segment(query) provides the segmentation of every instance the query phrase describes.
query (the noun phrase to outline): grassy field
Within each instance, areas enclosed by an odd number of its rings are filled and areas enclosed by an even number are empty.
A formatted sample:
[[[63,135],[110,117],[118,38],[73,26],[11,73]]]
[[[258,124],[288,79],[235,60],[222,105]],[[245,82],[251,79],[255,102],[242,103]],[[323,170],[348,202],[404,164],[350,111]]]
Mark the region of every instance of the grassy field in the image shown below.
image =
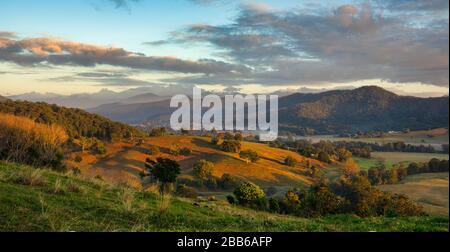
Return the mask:
[[[99,175],[112,182],[118,182],[118,180],[124,180],[129,183],[138,185],[139,173],[144,167],[144,160],[148,157],[152,158],[163,157],[174,159],[178,161],[182,169],[182,177],[192,177],[192,168],[196,161],[204,159],[214,162],[215,167],[213,176],[219,177],[226,173],[243,179],[252,181],[262,186],[300,186],[309,185],[311,181],[309,176],[305,176],[305,169],[304,165],[307,159],[313,165],[324,168],[326,165],[316,160],[305,158],[297,153],[281,149],[268,147],[267,145],[247,142],[242,142],[242,150],[249,149],[255,150],[262,158],[255,163],[248,163],[236,154],[221,151],[219,146],[211,144],[209,138],[185,136],[166,136],[147,139],[141,146],[136,146],[124,142],[111,144],[107,146],[107,154],[103,156],[93,156],[87,153],[83,154],[79,153],[72,154],[71,156],[82,155],[84,160],[80,163],[70,161],[69,165],[73,167],[77,167],[81,169],[83,173],[93,176]],[[187,147],[192,150],[192,154],[188,156],[174,156],[170,154],[170,148],[175,145],[182,147]],[[287,156],[291,156],[299,161],[298,167],[288,167],[282,163]],[[151,145],[158,146],[162,152],[156,156],[148,155],[148,150]]]
[[[202,200],[195,202],[189,199],[172,198],[171,204],[162,204],[156,195],[150,192],[141,192],[130,188],[111,185],[96,179],[85,179],[72,175],[55,173],[47,170],[37,170],[33,168],[0,162],[0,231],[167,231],[255,231],[259,232],[266,231],[381,231],[434,231],[449,232],[449,221],[448,216],[414,217],[406,218],[361,218],[353,216],[342,215],[313,219],[308,219],[277,215],[249,210],[230,205],[223,201],[212,201]]]
[[[442,149],[442,144],[449,144],[449,134],[448,129],[442,128],[437,128],[437,129],[417,131],[413,131],[406,133],[398,132],[400,133],[389,133],[382,137],[378,138],[367,138],[363,137],[355,138],[342,137],[338,137],[331,135],[322,135],[303,137],[299,137],[299,139],[307,139],[312,141],[317,142],[322,140],[335,142],[336,141],[351,141],[373,143],[378,143],[382,144],[401,141],[408,144],[419,145],[432,145],[435,149],[440,150]]]
[[[449,173],[427,173],[425,174],[420,174],[409,176],[399,184],[391,185],[386,185],[380,186],[380,189],[394,193],[401,193],[406,195],[420,204],[424,206],[425,211],[432,214],[442,214],[449,215]]]
[[[362,169],[366,170],[373,167],[377,167],[381,165],[385,165],[388,168],[395,164],[402,163],[406,165],[412,162],[416,162],[420,163],[423,162],[427,162],[433,158],[437,158],[441,160],[444,159],[449,160],[449,154],[423,153],[396,152],[372,152],[372,158],[368,159],[364,158],[354,158],[360,167]]]

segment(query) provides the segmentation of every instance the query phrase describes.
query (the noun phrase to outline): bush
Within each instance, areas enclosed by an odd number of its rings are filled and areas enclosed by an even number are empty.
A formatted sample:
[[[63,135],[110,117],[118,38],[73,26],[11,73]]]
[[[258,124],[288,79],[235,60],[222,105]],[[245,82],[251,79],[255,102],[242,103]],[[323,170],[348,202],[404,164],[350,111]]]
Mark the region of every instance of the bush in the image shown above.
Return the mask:
[[[83,159],[80,155],[77,155],[74,159],[75,162],[80,163],[84,160]]]
[[[318,156],[318,160],[325,163],[331,163],[331,160],[329,156],[326,152],[322,151],[320,152],[319,152]]]
[[[243,182],[239,187],[234,190],[234,194],[239,203],[240,204],[244,205],[248,205],[253,203],[263,198],[265,198],[265,194],[263,190],[257,185],[251,182]]]
[[[273,198],[271,198],[268,203],[269,205],[269,211],[273,213],[280,213],[281,211],[280,205],[278,201],[279,200],[277,200]]]
[[[177,195],[183,197],[191,198],[195,198],[197,195],[197,194],[195,189],[184,184],[180,184],[177,186],[176,193]]]
[[[227,195],[226,198],[229,204],[233,205],[237,203],[235,197],[231,195]]]
[[[222,189],[227,190],[229,190],[234,189],[239,186],[240,182],[241,181],[237,178],[229,174],[223,174],[219,181],[218,180],[218,184]]]
[[[247,161],[247,163],[252,162],[252,163],[257,162],[260,158],[257,152],[249,149],[250,150],[241,151],[239,155],[241,155],[239,156]]]
[[[266,190],[266,195],[270,197],[276,194],[278,191],[275,187],[271,186],[272,187],[268,187]]]
[[[205,180],[212,176],[214,169],[214,165],[213,163],[206,160],[198,160],[194,165],[193,170],[195,175],[199,178],[203,180]]]
[[[155,156],[160,154],[160,148],[156,146],[152,145],[153,146],[150,146],[148,150],[148,154],[151,155]]]
[[[218,186],[217,180],[213,177],[211,177],[207,179],[204,183],[204,184],[208,189],[213,190],[217,190]]]
[[[241,149],[241,143],[239,141],[233,140],[225,140],[221,145],[221,149],[226,152],[234,153],[238,153]]]
[[[297,161],[291,156],[289,156],[285,158],[284,163],[286,165],[291,167],[295,167],[297,165]]]
[[[187,148],[188,147],[184,147],[179,150],[180,155],[184,156],[188,156],[191,155],[192,152],[191,149]]]
[[[213,136],[211,139],[211,143],[215,145],[217,145],[218,144],[220,140],[217,136]]]

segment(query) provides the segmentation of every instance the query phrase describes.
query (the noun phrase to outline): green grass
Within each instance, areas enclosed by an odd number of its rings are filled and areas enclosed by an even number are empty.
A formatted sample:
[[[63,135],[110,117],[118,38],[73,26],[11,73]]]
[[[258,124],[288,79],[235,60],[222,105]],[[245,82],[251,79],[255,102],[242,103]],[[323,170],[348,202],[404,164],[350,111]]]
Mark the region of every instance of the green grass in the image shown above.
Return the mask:
[[[392,165],[396,164],[401,163],[407,166],[409,163],[414,162],[423,163],[427,162],[433,158],[437,158],[441,160],[443,159],[448,160],[449,156],[448,154],[428,153],[420,153],[398,152],[373,152],[370,159],[365,158],[361,158],[355,157],[354,159],[360,167],[361,169],[366,170],[373,167],[378,167],[384,164],[388,168],[392,167]]]
[[[79,178],[46,170],[41,170],[32,176],[37,183],[30,183],[22,178],[29,178],[34,168],[19,165],[0,162],[0,231],[383,231],[437,231],[448,232],[449,223],[448,216],[415,217],[405,218],[361,218],[353,216],[341,215],[315,219],[308,219],[277,215],[262,212],[258,212],[230,205],[223,201],[208,202],[204,201],[194,204],[193,200],[178,198],[174,198],[167,212],[161,213],[157,196],[148,192],[140,192],[118,186],[113,186],[97,180]]]

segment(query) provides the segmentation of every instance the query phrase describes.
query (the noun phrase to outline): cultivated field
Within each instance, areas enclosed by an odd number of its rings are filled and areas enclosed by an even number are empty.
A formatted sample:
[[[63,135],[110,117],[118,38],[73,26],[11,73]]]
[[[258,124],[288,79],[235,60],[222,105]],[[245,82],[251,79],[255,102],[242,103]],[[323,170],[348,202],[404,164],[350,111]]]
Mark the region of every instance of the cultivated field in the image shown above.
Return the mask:
[[[449,154],[425,153],[420,153],[398,152],[372,152],[372,159],[360,158],[355,158],[355,160],[361,168],[366,170],[373,167],[378,167],[384,164],[388,168],[392,167],[393,164],[403,163],[403,164],[407,165],[412,162],[422,163],[423,162],[428,162],[431,158],[436,158],[441,160],[444,159],[449,160]]]

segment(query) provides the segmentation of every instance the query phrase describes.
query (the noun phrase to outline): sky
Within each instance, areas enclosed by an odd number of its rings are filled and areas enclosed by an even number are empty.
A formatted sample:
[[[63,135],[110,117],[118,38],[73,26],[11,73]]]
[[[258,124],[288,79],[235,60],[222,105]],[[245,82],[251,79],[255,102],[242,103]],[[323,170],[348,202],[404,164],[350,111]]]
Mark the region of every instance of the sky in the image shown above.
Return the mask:
[[[308,92],[359,87],[365,85],[377,85],[402,95],[412,95],[424,97],[448,95],[449,83],[449,0],[300,1],[296,0],[247,1],[241,0],[171,0],[167,1],[147,0],[15,0],[0,2],[0,94],[5,96],[31,92],[70,94],[85,92],[96,92],[105,88],[116,91],[139,87],[166,86],[174,92],[186,90],[195,85],[208,90],[238,90],[245,93],[262,93],[279,91],[294,92]]]

